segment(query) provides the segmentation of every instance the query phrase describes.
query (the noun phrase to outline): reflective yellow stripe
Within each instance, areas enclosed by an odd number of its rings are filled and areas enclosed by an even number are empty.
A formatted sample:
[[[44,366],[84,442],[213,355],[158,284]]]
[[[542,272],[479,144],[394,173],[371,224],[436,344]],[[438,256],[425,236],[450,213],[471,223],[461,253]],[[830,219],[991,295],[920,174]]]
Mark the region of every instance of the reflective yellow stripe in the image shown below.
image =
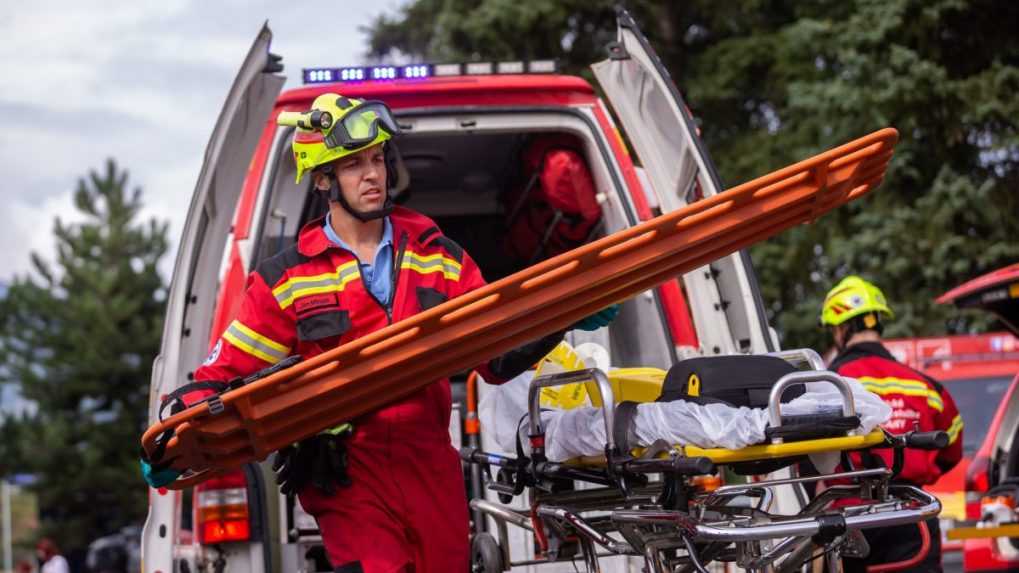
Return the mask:
[[[338,266],[335,271],[312,276],[305,276],[291,277],[274,288],[272,292],[282,310],[292,305],[295,299],[304,296],[332,292],[342,292],[347,284],[358,278],[359,272],[356,259]]]
[[[877,378],[862,376],[858,378],[867,390],[882,396],[896,394],[912,396],[925,397],[929,406],[939,412],[943,411],[944,407],[943,402],[939,394],[926,383],[922,381],[903,379],[893,377]]]
[[[223,339],[242,351],[271,364],[278,362],[289,355],[289,348],[271,339],[256,332],[239,321],[235,319],[223,334]]]
[[[948,444],[953,444],[958,438],[964,426],[963,421],[960,415],[956,415],[947,431],[950,440]]]
[[[406,269],[413,270],[421,274],[425,274],[441,272],[446,279],[455,281],[459,280],[462,268],[461,264],[454,260],[446,257],[441,254],[425,255],[419,255],[411,251],[406,251],[401,264],[401,269]]]

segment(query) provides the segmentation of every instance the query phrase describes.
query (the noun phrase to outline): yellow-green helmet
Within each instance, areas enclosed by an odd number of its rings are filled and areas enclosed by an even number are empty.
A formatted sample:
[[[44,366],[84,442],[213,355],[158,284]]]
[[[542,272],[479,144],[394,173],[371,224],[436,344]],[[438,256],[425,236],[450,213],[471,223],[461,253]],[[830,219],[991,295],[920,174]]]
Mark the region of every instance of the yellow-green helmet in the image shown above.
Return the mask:
[[[887,305],[886,300],[880,289],[869,282],[855,275],[851,275],[846,277],[830,290],[824,301],[820,320],[822,325],[836,326],[856,317],[872,313],[883,314],[890,318],[894,316],[892,311]],[[868,329],[876,325],[876,319],[873,324],[865,324]]]
[[[336,93],[325,93],[315,99],[310,110],[303,112],[281,112],[277,118],[278,125],[296,127],[292,147],[297,170],[296,181],[300,182],[304,173],[343,157],[386,141],[400,131],[388,107],[380,101],[364,101],[348,98]]]

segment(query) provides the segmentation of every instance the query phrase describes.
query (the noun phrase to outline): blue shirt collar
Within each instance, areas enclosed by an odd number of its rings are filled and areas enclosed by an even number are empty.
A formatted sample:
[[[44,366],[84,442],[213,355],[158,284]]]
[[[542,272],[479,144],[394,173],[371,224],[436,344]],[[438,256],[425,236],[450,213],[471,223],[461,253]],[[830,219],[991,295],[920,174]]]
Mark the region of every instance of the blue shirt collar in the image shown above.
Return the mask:
[[[327,213],[324,225],[324,231],[328,239],[335,245],[352,253],[353,251],[335,232],[331,224],[331,213]],[[392,240],[393,234],[392,225],[388,216],[383,219],[383,233],[382,238],[375,252],[376,257],[384,247],[392,245]]]

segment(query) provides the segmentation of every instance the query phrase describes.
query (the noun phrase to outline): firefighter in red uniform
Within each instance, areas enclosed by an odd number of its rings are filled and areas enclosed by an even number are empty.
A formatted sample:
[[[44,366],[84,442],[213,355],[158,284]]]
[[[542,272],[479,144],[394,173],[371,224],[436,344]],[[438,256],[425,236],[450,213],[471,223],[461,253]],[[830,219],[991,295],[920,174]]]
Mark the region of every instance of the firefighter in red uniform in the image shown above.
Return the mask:
[[[486,284],[471,257],[425,216],[393,204],[388,192],[395,179],[386,144],[399,130],[388,108],[380,102],[351,100],[335,93],[318,96],[308,112],[282,112],[277,122],[296,127],[293,143],[298,182],[310,170],[316,191],[328,195],[329,214],[304,226],[295,246],[263,262],[248,278],[245,297],[238,313],[195,376],[196,383],[227,380],[253,373],[294,354],[307,358],[336,347]],[[450,441],[451,392],[448,379],[440,379],[402,400],[278,452],[274,465],[282,492],[297,495],[304,509],[316,518],[329,559],[339,572],[391,573],[395,572],[434,573],[463,572],[469,570],[468,515],[460,460]],[[501,383],[523,372],[562,340],[561,332],[533,342],[475,368],[488,383]],[[573,325],[591,331],[612,321],[619,307],[615,305]],[[154,485],[168,477],[142,462],[146,479]],[[201,393],[184,400],[193,402]]]
[[[946,448],[936,451],[906,449],[903,468],[898,480],[917,486],[929,485],[954,467],[962,457],[962,421],[953,399],[945,388],[935,380],[898,362],[880,342],[884,318],[893,316],[881,291],[874,285],[856,276],[848,276],[828,293],[823,304],[821,324],[830,327],[838,353],[829,368],[841,375],[858,379],[868,390],[881,396],[892,408],[892,417],[882,426],[891,433],[900,434],[913,430],[926,431],[947,431],[950,441]],[[867,565],[898,563],[914,558],[925,547],[919,526],[912,524],[864,531],[871,553],[866,559],[844,559],[845,571],[863,571]],[[937,517],[925,522],[929,535],[929,551],[920,563],[909,568],[910,571],[941,571],[940,531]],[[861,461],[882,463],[887,467],[892,467],[892,451],[887,450],[872,450],[869,455],[880,459]]]

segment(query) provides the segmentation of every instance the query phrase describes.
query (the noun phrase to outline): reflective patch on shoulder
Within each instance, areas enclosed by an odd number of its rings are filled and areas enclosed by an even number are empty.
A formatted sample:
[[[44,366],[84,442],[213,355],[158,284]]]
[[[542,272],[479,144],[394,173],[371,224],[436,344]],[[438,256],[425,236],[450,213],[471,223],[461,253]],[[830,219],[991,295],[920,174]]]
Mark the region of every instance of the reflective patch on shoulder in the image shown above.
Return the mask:
[[[203,363],[203,366],[208,366],[212,364],[219,358],[222,348],[222,338],[220,338],[215,345],[209,355]]]

